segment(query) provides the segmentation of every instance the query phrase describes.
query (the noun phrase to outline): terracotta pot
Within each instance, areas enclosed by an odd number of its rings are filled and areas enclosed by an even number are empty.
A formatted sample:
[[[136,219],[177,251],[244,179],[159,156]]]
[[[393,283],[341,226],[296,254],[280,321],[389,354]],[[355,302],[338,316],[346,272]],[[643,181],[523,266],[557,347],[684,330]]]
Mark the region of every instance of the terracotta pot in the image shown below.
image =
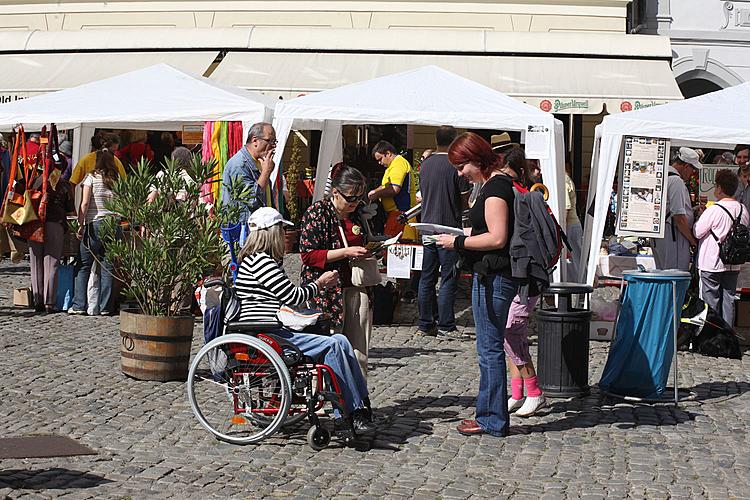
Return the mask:
[[[163,317],[138,314],[133,311],[120,311],[120,332],[121,366],[122,372],[131,377],[141,380],[162,381],[179,380],[183,381],[187,379],[193,333],[194,316]]]

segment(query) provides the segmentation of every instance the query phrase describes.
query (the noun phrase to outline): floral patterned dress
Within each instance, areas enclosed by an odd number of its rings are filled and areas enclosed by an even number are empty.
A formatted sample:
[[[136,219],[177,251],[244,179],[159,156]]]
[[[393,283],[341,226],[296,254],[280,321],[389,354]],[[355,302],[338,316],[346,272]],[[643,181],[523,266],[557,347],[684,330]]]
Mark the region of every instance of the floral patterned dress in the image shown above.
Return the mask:
[[[314,306],[323,312],[323,318],[330,320],[335,330],[339,330],[342,325],[344,319],[343,286],[351,286],[348,278],[351,274],[348,260],[344,259],[329,263],[325,262],[325,251],[343,248],[339,227],[340,221],[330,199],[323,199],[311,205],[303,216],[300,224],[299,247],[302,261],[301,280],[303,285],[315,280],[326,271],[337,270],[341,279],[335,287],[320,291],[318,295],[310,300]],[[364,237],[364,233],[361,229],[361,223],[357,215],[353,212],[350,216],[354,235],[358,233]]]

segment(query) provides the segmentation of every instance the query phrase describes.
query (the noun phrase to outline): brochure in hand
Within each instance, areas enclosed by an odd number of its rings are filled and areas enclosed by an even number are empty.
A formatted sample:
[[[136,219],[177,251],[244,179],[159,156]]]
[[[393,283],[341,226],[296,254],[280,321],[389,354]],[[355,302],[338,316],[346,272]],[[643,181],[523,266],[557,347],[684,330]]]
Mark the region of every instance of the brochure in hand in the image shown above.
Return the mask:
[[[396,244],[400,238],[403,232],[399,232],[396,236],[384,241],[372,241],[367,243],[364,247],[372,253],[376,253],[391,245]]]

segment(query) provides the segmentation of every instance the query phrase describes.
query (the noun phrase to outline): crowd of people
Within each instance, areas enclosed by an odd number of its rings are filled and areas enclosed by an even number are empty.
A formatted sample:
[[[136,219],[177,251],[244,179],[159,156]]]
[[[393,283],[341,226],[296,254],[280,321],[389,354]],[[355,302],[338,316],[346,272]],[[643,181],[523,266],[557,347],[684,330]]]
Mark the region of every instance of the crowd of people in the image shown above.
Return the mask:
[[[459,135],[453,127],[443,125],[435,131],[436,147],[433,153],[425,156],[420,168],[418,190],[422,205],[421,221],[456,228],[463,228],[462,213],[469,204],[468,219],[470,227],[466,236],[423,234],[425,246],[418,293],[419,335],[456,335],[454,307],[458,275],[462,270],[472,274],[472,307],[476,331],[480,378],[475,419],[462,421],[457,430],[466,435],[485,433],[497,436],[507,435],[510,411],[524,417],[533,415],[547,403],[538,383],[529,350],[528,321],[539,295],[518,294],[518,282],[511,273],[509,246],[514,227],[514,196],[541,180],[538,164],[527,161],[522,146],[510,142],[507,134],[493,138],[494,146],[473,132]],[[321,311],[333,337],[314,337],[276,325],[276,331],[317,361],[329,364],[342,383],[349,418],[356,432],[368,432],[373,428],[372,415],[366,388],[368,355],[372,330],[373,289],[352,283],[352,267],[361,259],[373,257],[367,246],[371,202],[381,200],[386,212],[386,235],[404,234],[405,226],[401,215],[412,207],[417,196],[411,167],[389,142],[381,141],[372,148],[373,158],[386,169],[380,186],[367,192],[365,175],[352,166],[338,164],[332,169],[326,197],[310,205],[299,224],[299,244],[302,263],[299,286],[294,286],[283,271],[280,232],[285,220],[272,206],[267,191],[276,137],[271,124],[261,123],[251,129],[245,146],[230,160],[224,174],[225,196],[231,197],[230,185],[239,182],[251,192],[249,199],[225,200],[242,205],[251,232],[240,254],[241,262],[237,279],[239,294],[243,298],[241,318],[272,323],[280,306],[307,304]],[[510,360],[511,396],[506,390],[506,354]],[[567,207],[575,209],[574,191]],[[472,186],[479,186],[471,203]]]
[[[50,313],[60,312],[57,305],[57,285],[59,268],[63,257],[66,234],[71,232],[70,218],[77,221],[78,256],[74,279],[75,283],[72,304],[68,309],[69,314],[109,315],[116,311],[117,302],[113,295],[114,284],[112,263],[107,258],[101,235],[102,220],[110,213],[105,206],[107,200],[113,198],[112,187],[117,178],[125,176],[142,158],[159,167],[164,159],[170,157],[186,164],[190,161],[191,153],[186,147],[176,145],[175,137],[169,132],[163,132],[158,137],[149,139],[145,131],[123,131],[119,134],[101,131],[91,139],[91,151],[73,165],[72,160],[73,146],[66,133],[61,133],[58,138],[58,154],[62,161],[55,162],[49,176],[56,181],[49,184],[46,212],[44,243],[24,242],[11,238],[5,228],[0,229],[0,250],[18,262],[28,250],[30,264],[33,306],[36,311]],[[11,151],[3,138],[0,142],[0,165],[2,169],[2,193],[6,192],[9,181]],[[33,133],[28,136],[26,148],[28,162],[35,164],[40,148],[40,134]],[[38,175],[30,189],[38,189],[44,178]],[[80,186],[79,200],[76,205],[75,189]],[[120,149],[120,144],[125,141],[126,145]]]
[[[729,235],[735,220],[747,226],[750,216],[750,195],[748,189],[750,145],[738,145],[733,153],[724,152],[715,156],[724,160],[734,159],[735,164],[732,168],[722,169],[715,174],[713,195],[717,201],[709,206],[700,200],[692,200],[685,182],[701,167],[701,152],[686,147],[672,148],[670,155],[670,165],[668,169],[668,186],[665,206],[667,215],[665,237],[654,240],[653,246],[656,269],[675,269],[698,272],[700,298],[723,318],[729,326],[734,325],[734,302],[739,274],[740,265],[724,264],[720,254],[720,247]]]

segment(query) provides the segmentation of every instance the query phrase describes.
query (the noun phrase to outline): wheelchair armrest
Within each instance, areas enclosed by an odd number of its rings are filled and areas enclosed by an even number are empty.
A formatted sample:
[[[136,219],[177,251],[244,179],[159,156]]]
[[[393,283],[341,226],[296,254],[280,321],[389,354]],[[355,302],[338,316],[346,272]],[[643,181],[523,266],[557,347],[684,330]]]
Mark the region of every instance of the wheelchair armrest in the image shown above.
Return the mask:
[[[235,321],[227,324],[227,333],[266,333],[277,329],[283,326],[279,323],[259,322],[243,321]]]

